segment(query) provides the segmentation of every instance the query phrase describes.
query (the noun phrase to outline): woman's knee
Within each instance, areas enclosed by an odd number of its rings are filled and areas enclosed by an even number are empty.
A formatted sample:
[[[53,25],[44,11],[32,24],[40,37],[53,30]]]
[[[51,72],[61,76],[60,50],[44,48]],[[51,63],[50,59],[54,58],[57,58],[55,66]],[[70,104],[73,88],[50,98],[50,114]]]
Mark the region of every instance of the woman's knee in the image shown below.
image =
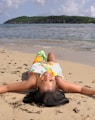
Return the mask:
[[[55,55],[51,52],[48,53],[47,61],[55,61]]]

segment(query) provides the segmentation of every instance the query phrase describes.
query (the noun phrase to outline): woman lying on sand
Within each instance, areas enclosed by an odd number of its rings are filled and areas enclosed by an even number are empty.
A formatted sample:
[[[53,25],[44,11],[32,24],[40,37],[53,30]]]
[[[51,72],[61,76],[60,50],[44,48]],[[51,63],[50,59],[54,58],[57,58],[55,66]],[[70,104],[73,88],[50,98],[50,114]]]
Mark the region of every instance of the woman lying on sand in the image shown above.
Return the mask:
[[[0,93],[11,92],[21,91],[25,90],[32,89],[33,91],[29,93],[25,98],[24,96],[23,102],[27,103],[31,103],[34,102],[40,104],[44,104],[46,106],[55,106],[67,103],[70,101],[65,97],[64,92],[73,93],[79,93],[87,95],[95,95],[95,90],[94,90],[90,88],[84,87],[70,83],[66,82],[62,74],[62,70],[59,64],[56,62],[54,54],[51,52],[48,53],[48,55],[47,57],[44,51],[39,51],[41,52],[38,52],[36,57],[33,63],[28,72],[29,78],[27,80],[15,83],[13,83],[5,85],[0,86]]]

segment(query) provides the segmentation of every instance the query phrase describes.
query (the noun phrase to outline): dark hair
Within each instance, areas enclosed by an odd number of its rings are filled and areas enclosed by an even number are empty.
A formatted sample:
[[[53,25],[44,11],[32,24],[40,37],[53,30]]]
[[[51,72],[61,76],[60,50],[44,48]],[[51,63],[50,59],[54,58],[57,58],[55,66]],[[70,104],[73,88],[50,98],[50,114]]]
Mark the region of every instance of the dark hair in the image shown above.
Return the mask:
[[[54,92],[48,91],[42,94],[38,91],[40,90],[34,90],[36,91],[31,91],[29,94],[24,97],[23,102],[26,103],[32,103],[33,102],[39,105],[43,105],[49,107],[61,105],[63,105],[69,102],[69,101],[65,96],[64,92],[59,90],[55,90]]]

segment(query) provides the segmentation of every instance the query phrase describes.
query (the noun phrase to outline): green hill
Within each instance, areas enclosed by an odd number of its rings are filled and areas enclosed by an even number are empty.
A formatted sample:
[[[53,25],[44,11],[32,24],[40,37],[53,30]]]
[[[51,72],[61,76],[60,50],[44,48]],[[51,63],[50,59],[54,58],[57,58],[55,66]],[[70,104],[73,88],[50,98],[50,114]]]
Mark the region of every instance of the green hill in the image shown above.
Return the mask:
[[[37,16],[31,17],[23,16],[15,18],[12,19],[5,22],[4,24],[25,24],[40,23],[95,23],[95,18],[88,17],[78,16],[67,16],[61,15],[63,16]]]

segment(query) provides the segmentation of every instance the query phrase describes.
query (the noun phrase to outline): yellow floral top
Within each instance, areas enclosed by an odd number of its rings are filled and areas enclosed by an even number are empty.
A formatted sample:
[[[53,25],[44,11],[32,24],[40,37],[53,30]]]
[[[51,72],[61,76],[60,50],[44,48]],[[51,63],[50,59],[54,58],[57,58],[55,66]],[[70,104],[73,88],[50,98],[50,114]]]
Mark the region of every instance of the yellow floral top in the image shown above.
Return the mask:
[[[39,62],[35,63],[30,67],[29,72],[39,73],[41,75],[45,72],[47,71],[53,75],[54,76],[62,76],[62,70],[59,64],[57,63],[51,62],[47,64],[48,63],[44,63]]]

